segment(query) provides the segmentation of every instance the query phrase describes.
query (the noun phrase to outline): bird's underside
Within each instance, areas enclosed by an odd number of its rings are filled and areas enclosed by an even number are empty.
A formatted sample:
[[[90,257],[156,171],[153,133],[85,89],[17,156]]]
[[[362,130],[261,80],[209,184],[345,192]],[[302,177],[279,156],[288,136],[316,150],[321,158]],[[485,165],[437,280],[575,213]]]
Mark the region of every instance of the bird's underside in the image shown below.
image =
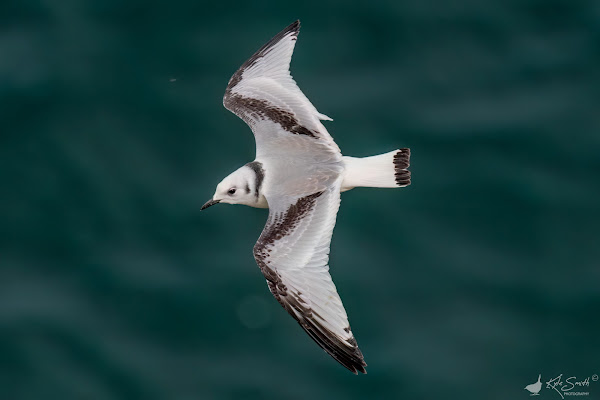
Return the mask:
[[[331,238],[340,202],[340,194],[347,165],[352,161],[342,156],[338,147],[321,122],[329,117],[319,113],[297,86],[289,72],[289,65],[300,26],[297,20],[278,34],[246,61],[232,77],[225,92],[224,105],[247,123],[254,133],[256,141],[256,160],[248,166],[256,172],[256,196],[264,196],[269,206],[268,221],[254,248],[254,256],[274,297],[319,346],[350,371],[365,373],[366,363],[350,328],[346,312],[329,273],[328,261]],[[407,166],[398,162],[403,157],[408,160],[406,153],[401,157],[390,152],[390,182],[395,187],[401,186],[398,176],[403,176]]]
[[[329,247],[339,205],[343,167],[342,156],[338,147],[320,121],[328,118],[319,113],[299,89],[289,73],[289,65],[299,29],[299,21],[295,21],[255,53],[231,78],[224,97],[224,105],[245,121],[251,127],[256,139],[257,157],[266,167],[263,193],[269,203],[269,216],[265,227],[254,249],[255,260],[265,276],[270,290],[281,305],[324,350],[352,372],[365,372],[365,362],[350,328],[344,307],[328,272]],[[304,180],[298,168],[267,168],[278,163],[283,158],[307,166]]]

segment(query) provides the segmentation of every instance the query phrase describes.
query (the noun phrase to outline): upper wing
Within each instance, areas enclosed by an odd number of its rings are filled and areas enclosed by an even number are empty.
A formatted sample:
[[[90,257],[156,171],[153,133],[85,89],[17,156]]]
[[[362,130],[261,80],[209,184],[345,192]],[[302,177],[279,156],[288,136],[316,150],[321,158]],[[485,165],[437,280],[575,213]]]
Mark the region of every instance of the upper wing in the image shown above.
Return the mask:
[[[331,238],[340,202],[340,187],[342,178],[337,178],[333,184],[322,190],[312,194],[292,197],[280,196],[268,198],[270,211],[268,221],[254,249],[254,256],[266,279],[271,292],[279,302],[298,322],[311,337],[329,354],[350,371],[366,373],[364,359],[350,328],[345,310],[329,273],[328,259]]]
[[[247,123],[255,134],[257,145],[257,157],[290,153],[302,148],[314,147],[311,151],[317,158],[322,152],[324,157],[331,157],[325,153],[336,153],[341,157],[340,150],[320,121],[329,117],[319,113],[298,87],[289,72],[291,58],[301,23],[296,21],[279,33],[247,60],[230,79],[223,101],[225,107],[237,115]],[[285,139],[286,135],[301,137],[290,144]],[[278,142],[275,147],[272,142]]]

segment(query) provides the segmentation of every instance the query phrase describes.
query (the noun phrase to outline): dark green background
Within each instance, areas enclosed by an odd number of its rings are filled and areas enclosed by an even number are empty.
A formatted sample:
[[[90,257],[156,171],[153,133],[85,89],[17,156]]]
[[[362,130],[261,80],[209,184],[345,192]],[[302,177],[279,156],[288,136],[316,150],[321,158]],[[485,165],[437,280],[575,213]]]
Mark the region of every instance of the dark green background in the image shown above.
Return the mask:
[[[0,218],[0,399],[393,399],[528,399],[524,385],[561,374],[583,377],[600,374],[600,231],[600,2],[543,0],[350,2],[327,0],[282,3],[258,1],[231,2],[111,0],[7,1],[0,3]],[[229,205],[198,211],[224,176],[255,157],[253,137],[243,122],[222,107],[222,96],[229,77],[265,41],[299,17],[303,25],[292,65],[293,76],[318,109],[336,120],[325,124],[345,154],[363,157],[409,146],[412,151],[413,185],[401,190],[360,189],[344,194],[332,245],[331,270],[369,367],[367,376],[353,376],[320,350],[272,298],[251,254],[266,218],[267,211]],[[589,399],[600,399],[600,382],[591,383]],[[543,388],[544,399],[560,399],[557,393]]]

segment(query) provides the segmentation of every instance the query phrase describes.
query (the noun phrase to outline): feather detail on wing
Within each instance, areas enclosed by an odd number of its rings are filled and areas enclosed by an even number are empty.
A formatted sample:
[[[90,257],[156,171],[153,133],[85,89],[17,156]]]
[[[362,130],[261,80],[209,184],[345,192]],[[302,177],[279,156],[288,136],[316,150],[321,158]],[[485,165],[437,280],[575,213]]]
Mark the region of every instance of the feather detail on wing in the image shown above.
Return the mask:
[[[360,372],[366,373],[364,359],[350,328],[346,312],[329,273],[328,261],[331,238],[340,202],[340,191],[341,179],[337,179],[334,183],[322,191],[300,197],[286,197],[268,198],[270,209],[268,221],[254,249],[254,254],[256,261],[266,278],[271,292],[283,307],[322,348],[342,365],[354,373]]]
[[[302,136],[327,147],[329,152],[340,152],[338,147],[320,120],[332,120],[326,115],[319,113],[298,87],[289,72],[290,62],[299,30],[300,24],[297,20],[270,40],[242,65],[229,81],[223,101],[225,107],[243,119],[251,128],[255,135],[257,143],[257,154],[262,153],[268,155],[274,149],[264,144],[290,134]]]

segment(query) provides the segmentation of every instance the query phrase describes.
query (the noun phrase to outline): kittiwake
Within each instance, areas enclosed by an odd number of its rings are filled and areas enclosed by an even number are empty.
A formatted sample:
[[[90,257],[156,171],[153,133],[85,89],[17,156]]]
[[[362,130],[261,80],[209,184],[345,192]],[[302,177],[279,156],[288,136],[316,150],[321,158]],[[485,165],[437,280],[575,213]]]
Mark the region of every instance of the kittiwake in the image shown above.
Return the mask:
[[[202,206],[202,210],[218,203],[241,204],[259,208],[269,208],[269,215],[265,226],[254,248],[254,257],[266,279],[269,288],[274,297],[320,347],[350,371],[366,373],[366,363],[350,328],[346,312],[329,273],[328,263],[331,239],[340,203],[340,193],[358,187],[396,188],[411,185],[411,175],[409,171],[410,149],[403,148],[380,155],[362,158],[343,156],[339,148],[320,121],[332,119],[318,112],[296,84],[288,70],[301,23],[297,20],[275,36],[246,61],[231,78],[226,89],[223,101],[224,106],[246,122],[254,134],[256,143],[256,159],[241,167],[220,182],[212,199]]]

